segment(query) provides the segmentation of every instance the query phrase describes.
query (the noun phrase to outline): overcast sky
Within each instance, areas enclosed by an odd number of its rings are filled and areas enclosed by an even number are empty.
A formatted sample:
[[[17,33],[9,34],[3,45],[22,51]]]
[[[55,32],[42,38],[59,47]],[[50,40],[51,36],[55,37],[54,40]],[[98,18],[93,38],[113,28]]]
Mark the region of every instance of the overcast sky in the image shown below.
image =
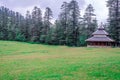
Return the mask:
[[[4,6],[9,8],[13,10],[14,11],[20,12],[21,14],[25,15],[26,11],[29,10],[31,11],[32,10],[34,6],[36,6],[40,7],[43,12],[44,12],[44,11],[46,7],[50,7],[52,9],[54,16],[53,14],[54,19],[56,19],[60,11],[60,8],[61,6],[64,1],[68,2],[72,0],[0,0],[0,6]],[[85,14],[84,13],[84,11],[88,4],[92,4],[95,10],[95,14],[97,15],[97,19],[99,23],[102,22],[104,23],[108,17],[108,8],[106,6],[106,0],[77,0],[79,4],[81,11],[81,15]]]

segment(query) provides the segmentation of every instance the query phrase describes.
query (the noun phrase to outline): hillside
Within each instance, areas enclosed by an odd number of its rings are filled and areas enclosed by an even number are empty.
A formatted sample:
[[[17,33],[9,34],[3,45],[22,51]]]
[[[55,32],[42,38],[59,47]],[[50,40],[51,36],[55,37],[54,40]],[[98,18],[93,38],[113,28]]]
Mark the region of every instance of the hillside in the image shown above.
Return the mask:
[[[97,80],[120,80],[120,48],[90,48],[82,47],[84,48],[79,47],[75,48],[77,47],[58,46],[53,46],[38,44],[34,44],[10,41],[0,41],[0,80]]]

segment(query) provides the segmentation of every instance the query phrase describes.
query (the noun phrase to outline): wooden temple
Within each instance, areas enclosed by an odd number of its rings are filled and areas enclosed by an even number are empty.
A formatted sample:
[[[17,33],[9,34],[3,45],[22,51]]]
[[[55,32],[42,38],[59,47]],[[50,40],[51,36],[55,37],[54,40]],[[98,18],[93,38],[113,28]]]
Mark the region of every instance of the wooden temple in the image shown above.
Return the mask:
[[[88,48],[89,47],[112,47],[114,44],[114,40],[108,37],[109,34],[106,32],[102,24],[92,35],[92,37],[86,40]]]

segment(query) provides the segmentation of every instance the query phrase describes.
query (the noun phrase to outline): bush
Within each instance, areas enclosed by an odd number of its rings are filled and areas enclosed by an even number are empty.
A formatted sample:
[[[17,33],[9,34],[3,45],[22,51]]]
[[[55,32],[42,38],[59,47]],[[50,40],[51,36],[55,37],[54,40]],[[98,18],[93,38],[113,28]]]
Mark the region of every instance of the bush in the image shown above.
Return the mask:
[[[23,34],[19,33],[17,33],[16,36],[15,40],[16,39],[18,41],[26,41],[25,36]]]

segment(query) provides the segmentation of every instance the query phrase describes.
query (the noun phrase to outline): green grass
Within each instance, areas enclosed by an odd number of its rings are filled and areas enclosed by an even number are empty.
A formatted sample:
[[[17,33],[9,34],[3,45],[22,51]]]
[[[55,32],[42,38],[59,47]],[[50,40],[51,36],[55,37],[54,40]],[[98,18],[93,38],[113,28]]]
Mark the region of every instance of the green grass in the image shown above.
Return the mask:
[[[120,48],[88,48],[84,47],[84,48],[79,47],[75,48],[74,47],[58,46],[53,46],[37,44],[24,43],[20,42],[8,41],[0,41],[0,80],[120,80]]]

